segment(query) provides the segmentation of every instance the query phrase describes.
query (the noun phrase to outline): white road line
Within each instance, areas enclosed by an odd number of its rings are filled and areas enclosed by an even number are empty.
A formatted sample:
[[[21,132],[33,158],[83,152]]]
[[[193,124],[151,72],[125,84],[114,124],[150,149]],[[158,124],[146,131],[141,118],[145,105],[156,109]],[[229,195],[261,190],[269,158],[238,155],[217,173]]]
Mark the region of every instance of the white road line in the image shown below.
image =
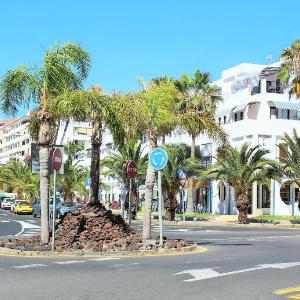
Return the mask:
[[[29,223],[22,221],[17,221],[20,225],[21,223],[22,228],[20,232],[14,236],[19,236],[23,234],[26,229],[39,229],[39,231],[41,227],[40,226]]]
[[[23,265],[17,266],[13,266],[13,268],[20,269],[33,268],[42,267],[46,267],[49,265],[41,264],[30,264],[28,265]]]
[[[8,223],[12,221],[7,220],[1,220],[0,222],[3,223]]]
[[[52,262],[55,264],[63,265],[72,264],[83,263],[86,261],[82,261],[76,260],[78,261],[66,261]]]
[[[89,261],[104,261],[113,260],[117,260],[121,258],[113,257],[104,257],[102,258],[97,258],[87,260]]]
[[[212,278],[227,276],[242,273],[259,270],[271,268],[276,269],[285,269],[293,267],[298,266],[300,265],[300,262],[293,262],[289,263],[280,263],[268,264],[258,265],[255,267],[240,270],[223,273],[220,273],[212,269],[213,268],[197,269],[185,270],[172,275],[178,275],[189,274],[195,278],[183,280],[189,282],[199,281],[202,280]]]

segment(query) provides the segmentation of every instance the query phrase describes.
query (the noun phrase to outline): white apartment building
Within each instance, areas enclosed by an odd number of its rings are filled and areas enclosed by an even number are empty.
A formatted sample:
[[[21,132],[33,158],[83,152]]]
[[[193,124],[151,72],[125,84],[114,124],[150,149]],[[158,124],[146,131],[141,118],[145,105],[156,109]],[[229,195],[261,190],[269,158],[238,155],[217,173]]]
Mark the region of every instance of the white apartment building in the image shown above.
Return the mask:
[[[0,121],[0,164],[5,164],[11,160],[17,160],[24,161],[24,159],[30,158],[31,150],[31,143],[30,136],[28,128],[29,118],[28,116],[24,116],[16,119],[10,120],[4,120]]]
[[[281,154],[277,145],[283,143],[282,136],[286,133],[291,134],[293,128],[300,129],[300,102],[289,96],[288,91],[283,88],[278,79],[278,74],[280,63],[276,63],[269,65],[263,65],[243,63],[222,72],[221,79],[215,82],[219,87],[218,91],[223,96],[223,102],[219,105],[216,115],[216,121],[220,123],[228,134],[230,143],[235,147],[239,147],[246,142],[253,146],[258,144],[270,150],[269,158],[278,159]],[[294,208],[295,214],[299,215],[297,199],[299,188],[294,184],[290,184],[287,179],[283,179],[282,185],[272,179],[270,188],[259,183],[255,183],[249,193],[250,208],[248,212],[257,215],[271,214],[280,215],[292,215],[292,201],[295,201]],[[218,182],[211,182],[205,192],[207,206],[212,213],[223,214],[237,214],[235,203],[235,194],[233,188]],[[203,155],[203,159],[206,164],[210,164],[218,146],[205,137],[199,137],[200,150]]]

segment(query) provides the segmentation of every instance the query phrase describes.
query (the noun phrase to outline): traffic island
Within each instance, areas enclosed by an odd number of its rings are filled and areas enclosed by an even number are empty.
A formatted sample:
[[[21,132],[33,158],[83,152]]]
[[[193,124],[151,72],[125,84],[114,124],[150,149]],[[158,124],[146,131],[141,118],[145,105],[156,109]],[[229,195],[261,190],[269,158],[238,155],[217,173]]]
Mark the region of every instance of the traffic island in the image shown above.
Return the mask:
[[[144,244],[141,236],[132,228],[128,226],[120,215],[113,215],[111,211],[100,205],[95,206],[90,206],[79,211],[67,214],[59,223],[56,232],[55,249],[57,253],[111,253],[117,252],[120,253],[124,252],[128,253],[136,251],[160,251],[163,249],[182,249],[188,247],[187,241],[181,240],[169,240],[165,239],[162,246],[159,245],[159,237]],[[39,236],[31,236],[33,237],[11,239],[0,241],[0,247],[20,251],[47,252],[51,250],[51,240],[49,244],[42,244]]]

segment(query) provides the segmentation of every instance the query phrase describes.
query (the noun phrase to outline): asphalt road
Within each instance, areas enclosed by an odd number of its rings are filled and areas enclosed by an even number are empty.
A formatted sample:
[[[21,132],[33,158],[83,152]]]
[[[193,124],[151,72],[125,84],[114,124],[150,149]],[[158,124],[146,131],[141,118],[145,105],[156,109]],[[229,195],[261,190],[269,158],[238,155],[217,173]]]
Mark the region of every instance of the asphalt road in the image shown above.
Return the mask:
[[[110,258],[91,259],[73,258],[56,258],[8,257],[0,256],[0,299],[101,299],[120,299],[124,300],[147,299],[194,299],[213,300],[226,299],[230,300],[255,299],[300,299],[300,265],[299,244],[300,230],[278,229],[231,228],[213,227],[165,226],[165,235],[169,238],[183,238],[197,243],[204,246],[208,249],[207,253],[160,257]],[[34,220],[29,216],[15,216],[7,212],[7,216],[0,215],[0,220],[9,222],[0,222],[0,235],[11,234],[19,230],[13,224],[20,224],[24,230],[22,234],[29,234],[28,230],[24,227],[33,225],[39,227],[38,220]],[[158,226],[153,226],[154,234],[158,234]],[[136,225],[139,231],[142,226]]]

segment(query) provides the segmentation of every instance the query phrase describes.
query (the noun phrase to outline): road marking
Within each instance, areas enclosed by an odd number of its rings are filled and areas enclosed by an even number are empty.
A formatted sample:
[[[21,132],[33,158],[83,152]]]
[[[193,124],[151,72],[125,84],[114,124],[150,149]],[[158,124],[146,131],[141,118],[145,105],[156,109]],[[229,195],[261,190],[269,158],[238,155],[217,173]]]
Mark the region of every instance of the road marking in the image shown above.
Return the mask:
[[[284,269],[293,267],[298,266],[300,265],[300,262],[292,262],[290,263],[282,263],[268,264],[258,265],[255,267],[240,270],[223,273],[220,273],[212,269],[213,268],[197,269],[185,270],[172,275],[178,275],[189,274],[195,278],[183,280],[189,282],[197,281],[212,278],[227,276],[242,273],[253,271],[270,268],[279,269]]]
[[[8,223],[12,221],[7,220],[1,220],[0,222],[3,223]]]
[[[13,268],[20,269],[32,268],[41,267],[45,267],[49,265],[41,264],[31,264],[29,265],[13,266]]]
[[[174,230],[170,229],[166,229],[163,231],[168,232],[187,232],[191,230],[188,229],[172,229]]]
[[[32,224],[24,221],[17,221],[22,227],[21,231],[17,234],[14,236],[19,236],[24,234],[25,230],[40,230],[41,227],[37,225]]]
[[[77,260],[75,261],[66,261],[52,262],[55,264],[65,265],[70,264],[84,263],[86,261],[81,261]]]
[[[121,258],[113,257],[102,257],[104,258],[99,258],[89,259],[89,261],[100,261],[115,260],[119,259]]]
[[[294,294],[296,295],[292,295],[287,298],[289,299],[300,299],[300,294]]]
[[[299,292],[300,290],[300,284],[299,286],[286,288],[284,289],[277,290],[272,293],[276,295],[281,295],[288,294],[294,292]]]

